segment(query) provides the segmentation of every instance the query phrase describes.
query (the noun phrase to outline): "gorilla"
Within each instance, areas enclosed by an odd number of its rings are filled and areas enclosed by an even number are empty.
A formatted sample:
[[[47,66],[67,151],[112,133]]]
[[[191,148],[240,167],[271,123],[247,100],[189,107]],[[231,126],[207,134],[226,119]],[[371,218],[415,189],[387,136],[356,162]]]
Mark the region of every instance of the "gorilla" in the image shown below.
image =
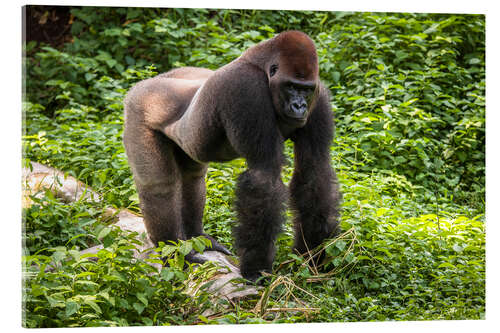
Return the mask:
[[[333,138],[334,126],[328,91],[319,79],[318,59],[314,43],[305,33],[287,30],[246,50],[239,58],[216,70],[191,67],[178,68],[137,83],[128,93],[124,101],[124,126],[123,141],[138,193],[147,232],[153,243],[187,239],[202,235],[211,240],[212,249],[227,254],[231,253],[213,238],[204,233],[202,221],[206,195],[205,178],[208,163],[212,161],[221,162],[241,157],[246,159],[248,169],[240,175],[237,182],[235,207],[239,224],[234,228],[235,246],[238,252],[242,277],[254,281],[265,271],[271,271],[275,253],[275,242],[284,220],[284,214],[288,200],[294,213],[295,251],[304,253],[320,244],[323,240],[339,232],[339,187],[336,175],[330,164],[330,145]],[[288,190],[281,180],[281,169],[284,162],[284,142],[288,138],[294,143],[294,171]],[[202,262],[193,251],[185,257],[190,262]]]

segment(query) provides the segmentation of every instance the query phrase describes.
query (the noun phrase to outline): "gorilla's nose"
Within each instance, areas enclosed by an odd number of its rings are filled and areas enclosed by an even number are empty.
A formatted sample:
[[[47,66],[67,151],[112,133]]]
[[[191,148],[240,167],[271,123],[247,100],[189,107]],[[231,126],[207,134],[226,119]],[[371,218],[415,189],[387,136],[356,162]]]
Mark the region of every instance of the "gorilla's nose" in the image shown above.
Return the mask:
[[[294,114],[298,117],[302,117],[306,111],[307,109],[307,104],[305,100],[303,99],[294,99],[291,104],[291,109]]]

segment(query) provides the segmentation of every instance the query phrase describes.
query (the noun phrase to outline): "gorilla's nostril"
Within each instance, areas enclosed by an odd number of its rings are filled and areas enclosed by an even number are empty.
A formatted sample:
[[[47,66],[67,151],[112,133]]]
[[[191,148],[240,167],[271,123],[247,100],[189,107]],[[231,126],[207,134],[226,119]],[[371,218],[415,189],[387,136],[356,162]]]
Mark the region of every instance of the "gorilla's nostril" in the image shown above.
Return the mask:
[[[304,107],[306,106],[306,102],[303,100],[296,100],[292,101],[292,106],[298,108]]]
[[[307,104],[304,102],[302,101],[298,101],[300,102],[293,102],[291,105],[292,109],[295,111],[301,111],[306,108]]]

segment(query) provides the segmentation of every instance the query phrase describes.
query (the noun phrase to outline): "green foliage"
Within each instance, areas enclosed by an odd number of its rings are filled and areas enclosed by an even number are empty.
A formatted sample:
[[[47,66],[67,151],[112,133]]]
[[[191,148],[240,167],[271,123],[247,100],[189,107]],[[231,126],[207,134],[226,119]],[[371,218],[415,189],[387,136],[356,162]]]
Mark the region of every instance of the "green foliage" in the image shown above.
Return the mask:
[[[459,319],[484,319],[485,299],[484,215],[485,161],[485,115],[484,16],[468,15],[179,9],[105,8],[73,7],[72,41],[59,48],[33,42],[26,44],[26,87],[23,146],[26,165],[31,160],[53,166],[83,181],[104,196],[101,204],[86,202],[62,203],[49,192],[32,197],[33,204],[24,210],[25,247],[24,326],[31,327],[156,325]],[[178,66],[199,66],[215,69],[237,58],[247,48],[288,28],[308,32],[317,44],[321,78],[330,90],[333,109],[337,119],[337,134],[331,149],[332,163],[338,172],[344,196],[342,207],[342,236],[327,241],[316,250],[325,254],[321,267],[316,267],[306,258],[289,253],[294,236],[289,222],[279,237],[274,272],[265,282],[260,299],[250,298],[235,304],[215,299],[203,289],[196,298],[187,295],[187,285],[213,274],[215,267],[211,263],[185,269],[184,257],[191,249],[202,252],[208,245],[200,239],[162,245],[152,263],[169,262],[158,274],[146,261],[133,258],[137,234],[125,235],[101,219],[103,206],[127,207],[139,212],[137,195],[122,144],[123,98],[132,84]],[[234,214],[232,208],[235,179],[246,167],[244,160],[238,159],[229,163],[211,163],[207,178],[207,203],[204,220],[205,230],[231,249]],[[287,141],[285,152],[288,163],[284,168],[283,179],[288,183],[293,169],[293,148]],[[102,243],[96,261],[78,251]]]
[[[324,49],[324,62],[333,69],[324,73],[326,82],[330,82],[333,92],[333,102],[339,122],[339,134],[352,145],[358,145],[368,158],[360,169],[368,172],[374,169],[392,170],[409,178],[414,183],[444,194],[450,192],[462,202],[469,201],[473,205],[484,206],[485,111],[484,22],[482,16],[466,15],[374,14],[367,13],[343,16],[343,20],[332,25],[332,32],[320,33],[317,38]],[[345,17],[350,17],[352,24],[345,24]]]
[[[215,267],[211,262],[197,267],[191,266],[184,270],[184,256],[192,249],[201,252],[209,245],[207,239],[199,238],[166,245],[162,244],[156,254],[145,261],[134,259],[133,252],[138,246],[137,233],[125,235],[116,228],[99,225],[88,232],[105,247],[94,254],[81,254],[79,250],[73,246],[54,246],[45,254],[37,253],[25,256],[22,261],[25,267],[24,312],[24,323],[26,327],[125,326],[171,324],[182,325],[199,321],[198,314],[207,309],[216,309],[225,305],[226,301],[219,300],[215,301],[205,293],[196,298],[190,298],[188,281],[200,279],[214,273]],[[147,262],[168,263],[159,272]]]
[[[68,204],[61,202],[55,198],[53,193],[47,190],[46,192],[31,196],[32,205],[23,211],[24,224],[23,243],[25,248],[25,252],[31,254],[43,252],[58,246],[65,246],[74,245],[86,248],[92,240],[88,233],[94,225],[98,225],[102,222],[99,217],[103,210],[96,204],[80,201]],[[44,194],[41,198],[39,194]]]

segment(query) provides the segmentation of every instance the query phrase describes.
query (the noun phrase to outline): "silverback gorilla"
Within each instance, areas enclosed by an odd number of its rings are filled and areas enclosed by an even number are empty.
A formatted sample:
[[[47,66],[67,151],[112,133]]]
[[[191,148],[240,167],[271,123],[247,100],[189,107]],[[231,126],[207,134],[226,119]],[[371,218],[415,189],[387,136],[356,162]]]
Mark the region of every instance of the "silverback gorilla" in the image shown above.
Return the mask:
[[[129,92],[124,102],[125,113],[124,144],[136,185],[147,231],[152,242],[184,239],[202,235],[211,240],[213,249],[230,255],[228,250],[203,231],[202,218],[206,195],[205,179],[208,161],[227,161],[240,157],[246,158],[248,169],[238,177],[235,206],[239,223],[234,232],[242,276],[255,282],[261,271],[271,271],[275,250],[275,241],[284,220],[285,205],[289,197],[294,216],[295,250],[304,253],[320,244],[324,239],[338,232],[339,201],[340,195],[336,176],[330,164],[329,147],[333,137],[334,126],[328,91],[319,80],[318,60],[314,43],[305,33],[289,30],[252,47],[235,60],[215,71],[191,67],[179,68],[138,83]],[[288,190],[281,180],[281,169],[284,162],[283,145],[288,138],[294,142],[294,171]],[[193,251],[185,259],[192,262],[202,262]]]

